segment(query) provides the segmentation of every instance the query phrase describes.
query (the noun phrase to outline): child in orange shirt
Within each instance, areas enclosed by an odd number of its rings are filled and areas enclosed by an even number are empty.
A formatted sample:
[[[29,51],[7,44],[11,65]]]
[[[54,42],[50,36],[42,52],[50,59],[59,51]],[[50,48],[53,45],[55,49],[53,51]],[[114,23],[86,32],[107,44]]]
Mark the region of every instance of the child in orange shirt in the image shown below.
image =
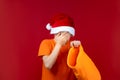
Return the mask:
[[[99,80],[101,79],[100,74],[98,70],[90,58],[87,56],[82,48],[81,44],[79,40],[73,41],[70,40],[71,37],[75,35],[74,23],[71,17],[67,15],[63,14],[59,14],[51,18],[50,22],[49,22],[46,27],[49,31],[50,29],[50,34],[54,34],[54,39],[46,39],[41,42],[39,50],[38,56],[42,56],[43,63],[42,68],[42,80]]]

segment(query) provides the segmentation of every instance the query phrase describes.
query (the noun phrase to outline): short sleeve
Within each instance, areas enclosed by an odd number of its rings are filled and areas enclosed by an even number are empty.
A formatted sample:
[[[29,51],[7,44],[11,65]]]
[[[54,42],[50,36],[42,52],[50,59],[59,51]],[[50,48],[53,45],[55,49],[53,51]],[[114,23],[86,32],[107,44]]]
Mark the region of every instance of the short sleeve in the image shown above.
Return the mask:
[[[48,40],[43,40],[40,45],[38,53],[38,56],[49,55],[51,52],[51,48],[50,41]]]

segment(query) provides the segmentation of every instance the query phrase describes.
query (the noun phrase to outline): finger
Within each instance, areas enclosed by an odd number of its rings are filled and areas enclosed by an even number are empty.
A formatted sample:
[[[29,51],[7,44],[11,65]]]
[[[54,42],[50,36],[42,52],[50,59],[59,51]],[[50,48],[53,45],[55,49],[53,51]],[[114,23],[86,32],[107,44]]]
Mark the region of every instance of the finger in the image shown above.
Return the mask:
[[[60,34],[63,36],[65,35],[68,34],[68,32],[64,32]]]
[[[57,35],[58,36],[62,35],[61,34],[60,31]]]
[[[81,43],[80,41],[76,41],[76,40],[72,42],[71,46],[75,47],[79,47]]]
[[[70,43],[71,47],[74,47],[74,43],[72,42]]]
[[[81,41],[76,41],[75,43],[75,47],[79,47],[81,43],[79,42]]]
[[[65,38],[69,37],[69,33],[65,33],[61,36],[64,38]]]

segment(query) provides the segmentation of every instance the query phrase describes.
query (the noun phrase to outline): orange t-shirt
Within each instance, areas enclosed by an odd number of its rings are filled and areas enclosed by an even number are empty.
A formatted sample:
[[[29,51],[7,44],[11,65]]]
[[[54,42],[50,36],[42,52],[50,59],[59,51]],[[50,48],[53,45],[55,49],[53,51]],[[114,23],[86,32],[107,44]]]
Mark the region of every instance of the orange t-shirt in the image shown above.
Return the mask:
[[[69,42],[64,46],[62,47],[59,54],[55,64],[53,65],[52,69],[48,70],[50,69],[45,68],[44,63],[42,66],[42,80],[76,80],[75,77],[74,73],[73,73],[72,69],[69,68],[67,64],[67,58],[68,52],[70,48]],[[55,45],[55,43],[53,39],[46,39],[45,41],[44,39],[40,45],[38,56],[50,55],[50,54],[52,51]]]

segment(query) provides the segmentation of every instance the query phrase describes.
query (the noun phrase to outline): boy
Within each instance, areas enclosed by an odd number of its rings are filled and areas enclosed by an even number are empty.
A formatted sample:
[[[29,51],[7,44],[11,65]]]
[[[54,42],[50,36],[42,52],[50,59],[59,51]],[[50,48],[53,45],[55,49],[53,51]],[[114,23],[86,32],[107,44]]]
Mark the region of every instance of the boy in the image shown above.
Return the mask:
[[[43,61],[42,72],[42,80],[100,80],[100,76],[99,72],[95,66],[89,58],[88,56],[85,56],[84,59],[82,59],[80,56],[78,59],[79,53],[80,52],[83,52],[85,55],[84,51],[81,51],[81,44],[79,40],[73,41],[71,41],[71,37],[76,35],[75,34],[74,23],[71,17],[67,15],[63,14],[58,14],[51,18],[50,22],[49,22],[46,27],[49,31],[50,29],[50,34],[54,34],[54,39],[46,39],[41,42],[39,50],[38,56],[41,56]],[[88,63],[93,66],[90,66],[90,69],[92,69],[92,72],[91,71],[87,69]],[[93,77],[95,73],[95,77],[97,72],[97,78],[91,78],[92,77]],[[81,64],[85,62],[86,62],[87,64],[86,64]],[[87,62],[85,61],[90,61],[87,63]],[[83,55],[81,53],[79,54]],[[83,67],[83,68],[81,67],[82,65]],[[84,68],[85,65],[85,70]],[[81,61],[83,60],[83,62]],[[78,63],[78,67],[77,65]],[[92,75],[90,74],[92,73]],[[80,51],[79,50],[80,48]],[[75,66],[77,67],[74,67]]]

